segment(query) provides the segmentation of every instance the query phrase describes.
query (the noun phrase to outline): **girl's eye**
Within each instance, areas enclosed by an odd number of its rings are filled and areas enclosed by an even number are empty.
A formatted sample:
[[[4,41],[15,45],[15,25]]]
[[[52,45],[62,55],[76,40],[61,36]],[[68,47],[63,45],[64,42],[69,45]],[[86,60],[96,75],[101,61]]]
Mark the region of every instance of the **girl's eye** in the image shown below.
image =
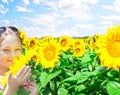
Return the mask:
[[[9,52],[11,50],[7,49],[2,50],[5,52]]]
[[[23,50],[19,48],[17,49],[16,50],[16,51],[20,51]]]

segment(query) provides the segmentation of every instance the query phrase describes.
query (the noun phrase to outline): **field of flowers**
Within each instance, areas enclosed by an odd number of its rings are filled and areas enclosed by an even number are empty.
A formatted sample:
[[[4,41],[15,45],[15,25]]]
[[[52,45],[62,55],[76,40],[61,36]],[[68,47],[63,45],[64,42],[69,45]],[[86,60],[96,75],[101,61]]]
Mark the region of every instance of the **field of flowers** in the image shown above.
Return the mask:
[[[20,68],[24,65],[28,65],[32,68],[32,73],[31,80],[33,80],[37,82],[39,89],[39,95],[120,95],[120,26],[118,25],[108,29],[106,33],[102,35],[98,34],[96,34],[93,36],[84,37],[80,38],[81,37],[75,38],[66,36],[62,36],[58,38],[55,38],[51,36],[47,36],[42,38],[35,38],[37,37],[28,38],[24,32],[20,30],[20,32],[22,43],[23,49],[23,53],[19,58],[15,58],[14,60],[14,64],[10,67],[10,71],[12,71],[13,75],[14,76]],[[24,92],[24,88],[21,88],[19,92],[18,90],[18,95],[28,95],[28,93]],[[5,77],[3,77],[1,81],[4,86],[7,83],[6,78],[9,72],[7,72]]]

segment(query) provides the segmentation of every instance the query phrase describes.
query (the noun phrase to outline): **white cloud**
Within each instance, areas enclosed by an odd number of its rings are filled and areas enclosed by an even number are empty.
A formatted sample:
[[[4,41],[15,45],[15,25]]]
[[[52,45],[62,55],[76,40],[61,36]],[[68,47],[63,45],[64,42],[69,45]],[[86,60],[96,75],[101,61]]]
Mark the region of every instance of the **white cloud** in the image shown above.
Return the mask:
[[[86,10],[88,11],[90,9],[88,5],[88,4],[92,4],[93,5],[97,3],[97,0],[60,0],[59,3],[60,8],[67,9],[73,9]]]
[[[32,36],[39,37],[43,36],[41,32],[41,29],[38,27],[23,27],[22,30],[27,33],[25,34],[29,37],[34,37]]]
[[[94,30],[94,26],[91,24],[77,24],[76,23],[75,28],[86,31],[87,30],[92,31],[90,30]]]
[[[108,20],[104,20],[100,21],[100,24],[107,25],[113,25],[114,23],[112,21]]]
[[[43,0],[44,5],[46,6],[48,10],[52,10],[52,12],[58,12],[59,9],[57,8],[59,7],[58,4],[58,0],[57,2],[55,1],[48,2],[48,1]]]
[[[76,37],[80,37],[89,36],[93,36],[95,33],[95,29],[96,27],[94,25],[90,24],[76,24],[72,29],[75,31],[77,31],[78,35],[76,35]],[[73,31],[73,33],[74,33],[74,32]]]
[[[103,20],[107,20],[110,21],[111,20],[116,21],[120,21],[120,15],[114,15],[102,16],[99,15],[98,17]]]
[[[7,20],[1,20],[0,22],[4,25],[9,25],[10,22]]]
[[[1,1],[8,4],[8,0],[3,0]]]
[[[29,5],[30,3],[30,1],[28,0],[23,0],[24,4]]]
[[[83,0],[83,2],[93,5],[99,2],[97,1],[99,0]]]
[[[7,4],[9,4],[9,1],[12,2],[15,0],[3,0],[1,1]]]
[[[41,37],[48,36],[59,37],[65,35],[73,37],[77,37],[79,35],[78,31],[77,31],[73,29],[65,28],[67,29],[58,30],[60,31],[53,30],[49,27],[50,28],[43,29],[39,27],[24,27],[24,31],[25,31],[28,37],[33,37],[33,35],[36,37],[40,38]]]
[[[71,28],[67,28],[59,30],[61,31],[56,32],[56,37],[65,36],[76,37],[80,36],[80,32],[79,34],[78,30],[75,30],[77,29],[73,27]]]
[[[84,3],[79,0],[80,1],[76,0],[72,1],[74,0],[61,0],[59,3],[59,8],[61,8],[63,10],[68,10],[73,9],[70,11],[75,10],[89,10],[89,6],[85,5]]]
[[[119,13],[120,13],[120,0],[114,0],[113,5],[102,5],[102,8],[105,9],[109,10],[113,10]]]
[[[113,3],[115,10],[115,11],[120,12],[120,0],[115,0]]]
[[[40,38],[41,37],[48,36],[52,36],[56,37],[58,33],[58,31],[52,30],[50,29],[52,28],[48,28],[44,29],[40,27],[23,27],[23,31],[26,32],[27,36],[30,37],[34,37],[32,36]]]
[[[10,10],[8,8],[4,8],[4,7],[1,3],[0,6],[0,12],[1,14],[5,14]]]
[[[12,22],[13,24],[12,25],[17,27],[21,25],[20,21],[18,19],[14,19]]]
[[[4,7],[1,3],[0,6],[0,10],[4,9]]]
[[[33,31],[28,34],[31,35],[29,36],[36,35],[37,37],[48,35],[52,35],[56,37],[58,36],[65,35],[72,36],[76,37],[82,35],[82,31],[81,33],[80,30],[85,31],[90,31],[94,30],[94,26],[90,24],[84,25],[86,24],[79,24],[74,25],[72,22],[72,21],[70,22],[70,20],[72,20],[75,21],[73,20],[79,21],[77,20],[81,21],[79,20],[86,21],[90,20],[93,18],[89,15],[90,9],[91,8],[87,5],[88,3],[92,4],[96,4],[91,1],[90,3],[89,1],[86,3],[80,0],[74,0],[76,1],[70,0],[61,0],[57,2],[43,2],[53,11],[49,14],[40,14],[36,16],[30,17],[24,17],[24,19],[31,23],[32,25],[33,23],[33,29],[32,27],[28,30]],[[64,27],[64,22],[65,24],[67,20],[69,24],[69,21],[72,25],[74,27],[65,27],[63,29],[62,24]],[[35,28],[38,26],[40,28]],[[35,34],[30,34],[30,33],[34,33]],[[35,32],[34,31],[37,31],[37,33]],[[28,29],[28,28],[29,27],[25,28]],[[87,34],[86,32],[85,36]],[[28,31],[27,29],[26,31]]]
[[[79,14],[78,10],[70,11],[71,10],[67,11],[62,12],[64,13],[63,18],[68,19],[66,18],[71,18],[77,20],[91,20],[93,18],[89,15],[91,14],[88,14],[88,13],[81,10]]]
[[[4,9],[6,10],[1,10],[1,12],[0,10],[1,14],[6,14],[8,11],[8,9]]]
[[[56,20],[58,19],[55,18],[57,18],[57,14],[53,13],[54,14],[41,14],[31,18],[29,17],[23,18],[31,22],[32,24],[42,26],[46,26],[46,27],[50,25],[55,25],[55,26],[60,22]]]
[[[59,0],[55,2],[55,1],[48,2],[46,0],[46,2],[44,1],[45,6],[47,6],[48,10],[52,10],[51,11],[56,13],[60,15],[58,16],[64,19],[68,19],[81,20],[91,20],[92,18],[92,16],[90,14],[90,10],[91,10],[88,4],[96,4],[94,3],[98,0],[93,0],[93,3],[92,0],[89,1],[89,0],[85,3],[85,0]]]
[[[45,14],[47,15],[43,14],[39,14],[41,15],[38,15],[34,17],[30,18],[31,17],[24,17],[25,20],[29,20],[27,21],[33,25],[33,28],[31,27],[32,28],[28,27],[31,29],[25,30],[28,31],[28,30],[33,31],[31,33],[35,33],[37,34],[33,34],[31,35],[30,33],[28,34],[29,36],[36,35],[38,37],[48,35],[54,35],[58,33],[55,32],[56,30],[57,25],[61,24],[62,22],[56,19],[58,15],[56,14]],[[27,29],[26,27],[25,29]],[[35,31],[37,32],[34,32]],[[41,35],[38,35],[39,34]]]
[[[98,27],[96,27],[97,32],[95,33],[104,34],[107,32],[108,28],[113,27],[113,25],[101,25]]]
[[[37,4],[41,4],[39,3],[44,1],[43,0],[34,0],[33,3]]]
[[[16,6],[16,10],[20,12],[32,12],[32,10],[30,9],[25,8],[20,6]]]
[[[57,9],[61,9],[61,13],[64,19],[65,18],[72,18],[78,20],[86,20],[84,19],[89,20],[93,19],[92,18],[89,14],[90,9],[88,5],[84,4],[83,2],[79,0],[80,1],[76,0],[72,1],[74,0],[61,0],[59,3],[59,8]]]
[[[102,8],[105,9],[110,10],[114,10],[114,7],[109,5],[102,5]]]

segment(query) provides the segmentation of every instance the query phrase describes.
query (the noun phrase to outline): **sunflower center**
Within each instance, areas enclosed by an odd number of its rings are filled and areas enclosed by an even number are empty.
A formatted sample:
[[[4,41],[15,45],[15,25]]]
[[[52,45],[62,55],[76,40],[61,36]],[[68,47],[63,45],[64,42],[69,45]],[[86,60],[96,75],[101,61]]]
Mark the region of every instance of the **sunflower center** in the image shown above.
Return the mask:
[[[76,42],[75,45],[75,46],[79,46],[81,43],[80,42]]]
[[[61,43],[62,46],[65,47],[67,43],[67,41],[66,40],[62,40]]]
[[[30,47],[33,48],[35,44],[35,42],[33,41],[30,42]]]
[[[80,52],[80,48],[76,48],[76,52],[79,53]]]
[[[44,58],[48,61],[50,61],[54,59],[55,57],[55,48],[50,46],[51,47],[47,47],[44,51]]]
[[[108,51],[111,56],[116,57],[120,57],[120,40],[117,40],[112,43],[108,45]]]

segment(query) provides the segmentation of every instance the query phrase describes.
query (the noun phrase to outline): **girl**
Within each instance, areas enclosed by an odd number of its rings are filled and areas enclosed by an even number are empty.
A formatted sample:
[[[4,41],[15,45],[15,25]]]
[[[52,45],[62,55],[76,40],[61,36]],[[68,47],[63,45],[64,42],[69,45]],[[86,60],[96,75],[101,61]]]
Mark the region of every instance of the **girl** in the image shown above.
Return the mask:
[[[12,27],[8,26],[10,27],[0,27],[0,76],[3,76],[9,69],[9,65],[10,67],[13,63],[13,58],[18,56],[22,53],[22,49],[20,37],[19,32],[16,27]],[[14,77],[12,77],[12,73],[9,74],[8,79],[8,83],[6,87],[3,95],[13,95],[17,90],[18,92],[19,87],[23,85],[24,85],[24,84],[28,79],[29,81],[30,74],[31,76],[31,71],[29,67],[30,66],[23,66],[19,71]],[[26,90],[31,92],[30,95],[38,95],[38,89],[36,83],[32,82],[30,82],[27,87]]]

